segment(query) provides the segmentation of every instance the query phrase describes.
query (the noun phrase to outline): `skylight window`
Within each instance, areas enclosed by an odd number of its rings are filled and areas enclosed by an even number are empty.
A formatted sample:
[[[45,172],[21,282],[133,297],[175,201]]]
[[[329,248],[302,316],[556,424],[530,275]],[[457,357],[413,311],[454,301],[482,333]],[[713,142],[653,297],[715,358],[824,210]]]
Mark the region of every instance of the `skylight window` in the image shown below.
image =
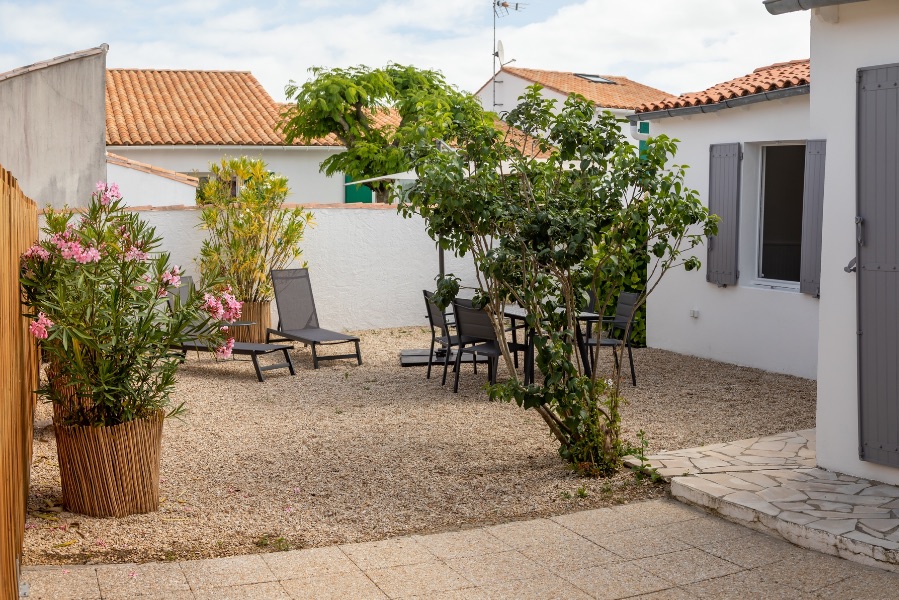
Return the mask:
[[[598,75],[592,74],[575,73],[574,76],[582,78],[594,83],[615,84],[616,82],[602,77]]]

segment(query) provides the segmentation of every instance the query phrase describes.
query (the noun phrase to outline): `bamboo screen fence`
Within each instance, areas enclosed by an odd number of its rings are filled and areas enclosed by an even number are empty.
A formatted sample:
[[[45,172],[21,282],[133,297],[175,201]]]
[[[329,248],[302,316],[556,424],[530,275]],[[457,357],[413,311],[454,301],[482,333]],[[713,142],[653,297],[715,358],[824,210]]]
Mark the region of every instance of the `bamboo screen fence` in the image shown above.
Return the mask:
[[[21,316],[23,311],[19,283],[19,257],[24,250],[38,239],[38,217],[36,204],[21,191],[15,178],[0,166],[0,599],[18,599],[18,576],[17,561],[21,558],[32,451],[33,415],[36,397],[34,393],[38,385],[39,358],[36,344],[28,332],[26,319]]]

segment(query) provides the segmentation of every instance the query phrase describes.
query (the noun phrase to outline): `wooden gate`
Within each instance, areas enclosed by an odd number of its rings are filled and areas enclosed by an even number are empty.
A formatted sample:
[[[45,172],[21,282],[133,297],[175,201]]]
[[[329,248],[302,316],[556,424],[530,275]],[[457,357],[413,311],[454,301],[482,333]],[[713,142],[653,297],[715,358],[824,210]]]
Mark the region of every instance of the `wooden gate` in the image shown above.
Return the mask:
[[[21,316],[23,311],[19,283],[19,257],[24,250],[38,239],[37,205],[22,193],[14,177],[0,166],[0,375],[0,468],[0,599],[14,599],[18,597],[18,563],[21,558],[32,449],[33,414],[38,384],[39,361],[36,344],[28,332],[28,321]]]

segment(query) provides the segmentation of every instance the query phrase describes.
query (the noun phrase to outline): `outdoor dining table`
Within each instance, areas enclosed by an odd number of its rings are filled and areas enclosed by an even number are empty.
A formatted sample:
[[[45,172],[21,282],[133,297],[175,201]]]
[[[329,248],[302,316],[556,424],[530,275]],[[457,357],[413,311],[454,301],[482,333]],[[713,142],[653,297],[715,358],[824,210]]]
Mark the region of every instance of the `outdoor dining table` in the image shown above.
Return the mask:
[[[517,333],[518,329],[525,328],[524,353],[524,374],[525,384],[533,383],[535,378],[534,337],[534,330],[526,325],[526,319],[529,313],[523,308],[514,304],[505,306],[504,314],[510,321],[513,347],[518,347]],[[580,311],[576,318],[578,325],[575,333],[578,350],[585,372],[589,370],[589,360],[586,340],[580,326],[581,322],[587,324],[602,321],[602,316],[597,313],[586,311]],[[519,325],[517,321],[521,321],[525,325]]]

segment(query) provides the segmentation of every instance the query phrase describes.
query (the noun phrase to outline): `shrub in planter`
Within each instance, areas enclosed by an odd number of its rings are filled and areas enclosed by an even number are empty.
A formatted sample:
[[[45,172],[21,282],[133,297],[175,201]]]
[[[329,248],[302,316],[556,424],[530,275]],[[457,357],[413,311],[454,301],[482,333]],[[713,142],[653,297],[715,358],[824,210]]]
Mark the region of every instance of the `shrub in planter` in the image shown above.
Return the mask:
[[[289,190],[286,178],[268,171],[266,163],[260,159],[224,158],[220,163],[210,165],[211,177],[198,191],[197,201],[202,210],[200,226],[208,232],[202,246],[199,267],[204,279],[223,279],[233,288],[235,296],[244,303],[243,319],[254,322],[255,326],[235,328],[234,335],[239,341],[264,342],[267,329],[271,327],[270,304],[273,299],[273,288],[268,275],[271,270],[284,268],[302,255],[299,245],[303,238],[306,226],[312,225],[312,213],[299,208],[283,209],[282,204]]]
[[[227,292],[217,295],[193,290],[185,302],[176,299],[173,311],[168,304],[168,292],[180,283],[181,270],[170,264],[168,253],[157,253],[161,240],[138,214],[126,211],[117,186],[100,182],[87,210],[79,217],[71,210],[47,210],[42,239],[23,254],[21,281],[32,334],[41,341],[42,352],[48,361],[48,385],[38,393],[54,404],[54,421],[64,497],[68,509],[96,516],[115,516],[155,510],[158,506],[159,460],[163,417],[181,412],[182,405],[172,406],[176,371],[182,358],[178,348],[183,341],[198,337],[217,348],[219,356],[228,356],[233,341],[226,338],[225,323],[239,316],[239,306]]]

